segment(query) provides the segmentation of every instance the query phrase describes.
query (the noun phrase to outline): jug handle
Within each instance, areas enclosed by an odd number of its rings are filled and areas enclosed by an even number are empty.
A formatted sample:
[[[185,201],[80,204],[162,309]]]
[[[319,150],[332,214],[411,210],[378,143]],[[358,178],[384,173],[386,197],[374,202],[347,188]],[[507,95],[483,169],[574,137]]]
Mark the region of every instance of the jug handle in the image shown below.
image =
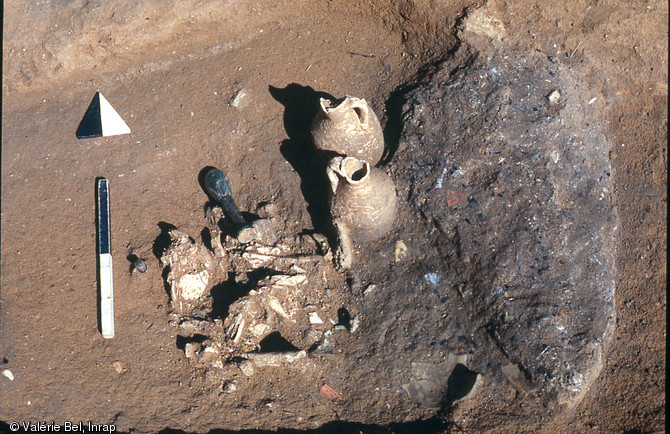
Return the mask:
[[[363,99],[356,99],[352,101],[351,105],[355,111],[359,118],[362,124],[367,125],[369,116],[369,108],[367,102]]]
[[[339,182],[339,177],[342,176],[344,177],[341,166],[343,159],[340,155],[335,157],[333,157],[326,168],[326,172],[331,186],[332,194],[336,193]]]

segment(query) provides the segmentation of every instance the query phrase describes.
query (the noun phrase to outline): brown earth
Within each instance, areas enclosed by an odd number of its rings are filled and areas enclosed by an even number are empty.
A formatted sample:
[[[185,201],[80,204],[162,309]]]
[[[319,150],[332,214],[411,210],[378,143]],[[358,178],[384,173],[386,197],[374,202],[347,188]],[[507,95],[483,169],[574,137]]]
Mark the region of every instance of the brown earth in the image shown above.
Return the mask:
[[[166,428],[202,432],[214,429],[313,428],[343,416],[344,420],[366,421],[367,425],[329,425],[334,431],[459,430],[459,420],[434,421],[425,425],[373,426],[420,417],[418,412],[347,419],[347,399],[356,403],[356,390],[341,390],[344,402],[330,402],[318,393],[324,381],[336,388],[346,380],[347,372],[323,378],[316,374],[297,383],[289,375],[261,376],[254,379],[256,393],[243,399],[243,406],[231,409],[222,394],[221,378],[189,363],[179,345],[178,330],[167,323],[171,308],[156,252],[159,222],[168,222],[199,240],[204,226],[203,207],[208,200],[197,181],[203,167],[217,166],[229,175],[240,209],[253,212],[265,200],[277,204],[288,233],[323,229],[323,209],[307,208],[300,150],[290,145],[310,121],[300,118],[301,102],[314,92],[365,97],[379,115],[387,132],[398,126],[389,125],[407,89],[415,85],[434,64],[449,58],[459,45],[458,28],[475,6],[499,22],[505,32],[502,41],[513,49],[530,55],[545,56],[572,69],[598,97],[592,104],[594,114],[605,124],[614,176],[612,199],[618,210],[616,328],[604,368],[577,409],[532,428],[558,432],[663,432],[665,425],[666,235],[667,234],[667,2],[576,1],[564,5],[548,2],[182,2],[168,5],[153,0],[102,2],[5,2],[3,23],[2,200],[0,362],[15,378],[0,377],[0,431],[13,421],[116,423],[118,430],[154,433]],[[116,338],[103,340],[97,328],[94,177],[106,176],[111,182]],[[127,122],[133,134],[124,136],[76,140],[75,130],[95,90],[100,90]],[[495,431],[522,431],[531,429],[500,416]],[[125,258],[131,253],[146,259],[148,270],[140,275]],[[312,416],[301,420],[288,407],[307,407]],[[248,96],[233,108],[229,102],[242,88]],[[273,400],[266,401],[263,390],[279,391]]]

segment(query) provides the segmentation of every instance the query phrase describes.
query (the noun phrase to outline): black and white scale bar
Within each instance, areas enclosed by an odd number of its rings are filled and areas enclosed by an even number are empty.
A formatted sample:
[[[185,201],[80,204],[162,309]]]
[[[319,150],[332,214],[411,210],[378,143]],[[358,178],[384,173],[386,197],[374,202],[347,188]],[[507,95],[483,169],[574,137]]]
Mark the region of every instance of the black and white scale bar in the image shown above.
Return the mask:
[[[98,253],[99,263],[100,313],[101,332],[104,338],[114,338],[113,291],[113,282],[110,227],[109,202],[109,183],[107,179],[102,178],[97,181],[98,221],[98,241],[99,249]]]

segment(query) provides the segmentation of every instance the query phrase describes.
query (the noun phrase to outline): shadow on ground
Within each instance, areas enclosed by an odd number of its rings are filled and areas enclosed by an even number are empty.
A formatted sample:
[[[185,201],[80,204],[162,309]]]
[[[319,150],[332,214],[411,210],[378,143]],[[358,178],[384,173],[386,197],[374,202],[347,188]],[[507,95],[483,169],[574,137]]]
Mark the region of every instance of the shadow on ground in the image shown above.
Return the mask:
[[[455,427],[453,424],[440,419],[435,418],[429,420],[405,423],[392,424],[385,426],[337,421],[329,423],[317,429],[311,430],[296,430],[280,429],[276,431],[248,430],[234,431],[215,429],[208,432],[208,434],[231,434],[235,433],[244,434],[268,434],[272,433],[283,434],[332,434],[351,433],[374,434],[412,434],[416,433],[429,434],[434,434],[446,432]],[[185,431],[168,429],[164,429],[158,433],[163,434],[189,434]]]
[[[283,141],[280,147],[280,151],[284,158],[290,163],[301,179],[301,190],[308,207],[313,226],[317,232],[327,233],[329,217],[328,200],[328,191],[329,185],[323,161],[319,157],[312,144],[310,133],[311,122],[319,108],[319,98],[325,98],[334,99],[334,97],[324,92],[318,92],[310,87],[292,83],[283,88],[269,87],[269,91],[273,98],[285,107],[283,120],[285,130],[289,138]]]

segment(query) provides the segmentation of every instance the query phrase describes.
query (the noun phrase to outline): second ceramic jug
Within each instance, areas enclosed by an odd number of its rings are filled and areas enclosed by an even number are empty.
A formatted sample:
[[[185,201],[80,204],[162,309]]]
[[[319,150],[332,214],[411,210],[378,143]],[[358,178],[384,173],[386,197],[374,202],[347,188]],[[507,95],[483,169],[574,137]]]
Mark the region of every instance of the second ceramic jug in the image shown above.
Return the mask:
[[[384,141],[382,128],[376,115],[364,99],[349,96],[335,101],[320,98],[320,107],[312,122],[311,136],[315,146],[328,159],[335,154],[353,157],[367,161],[372,165],[376,165],[382,157],[384,150]]]
[[[331,183],[332,193],[330,201],[331,213],[335,226],[342,228],[350,236],[352,241],[369,241],[377,239],[385,235],[391,228],[396,216],[397,202],[396,190],[393,181],[383,170],[370,166],[368,162],[350,157],[345,158],[335,157],[328,166],[328,173]]]

